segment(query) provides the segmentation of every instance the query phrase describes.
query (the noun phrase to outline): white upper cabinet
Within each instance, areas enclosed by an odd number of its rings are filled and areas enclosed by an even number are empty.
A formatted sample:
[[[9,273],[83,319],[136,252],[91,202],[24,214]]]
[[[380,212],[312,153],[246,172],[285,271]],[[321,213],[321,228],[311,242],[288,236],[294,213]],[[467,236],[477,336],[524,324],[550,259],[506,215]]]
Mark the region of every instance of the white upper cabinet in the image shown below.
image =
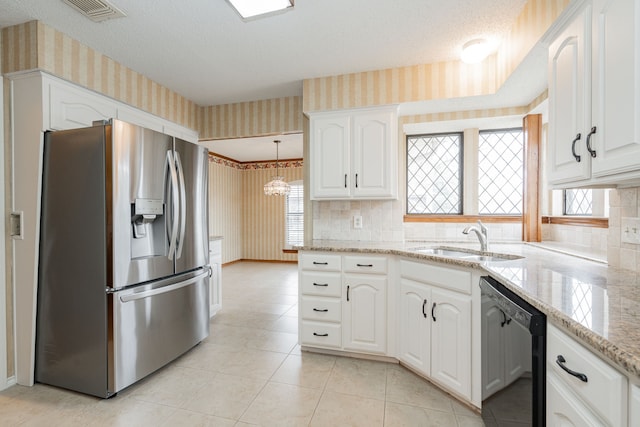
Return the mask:
[[[640,85],[640,17],[640,0],[594,0],[584,6],[551,44],[549,52],[549,127],[548,176],[550,183],[560,187],[567,187],[630,184],[640,182]]]
[[[310,119],[311,133],[311,199],[397,199],[397,108],[384,108],[357,110],[312,114]]]

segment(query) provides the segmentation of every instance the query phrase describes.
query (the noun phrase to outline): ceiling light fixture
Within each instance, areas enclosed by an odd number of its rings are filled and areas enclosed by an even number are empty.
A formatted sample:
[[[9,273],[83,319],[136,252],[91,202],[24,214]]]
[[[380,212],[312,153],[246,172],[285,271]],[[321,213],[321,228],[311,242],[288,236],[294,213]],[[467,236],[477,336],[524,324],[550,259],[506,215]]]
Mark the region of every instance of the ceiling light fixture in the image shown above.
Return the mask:
[[[487,40],[481,38],[472,40],[464,44],[461,55],[461,60],[466,63],[471,64],[479,63],[483,60],[489,55],[491,47],[487,41]]]
[[[240,15],[244,19],[248,19],[267,14],[284,11],[294,6],[294,0],[228,0],[230,3]]]
[[[277,148],[276,161],[276,174],[271,181],[264,185],[264,194],[268,196],[274,195],[279,196],[288,195],[290,191],[290,187],[289,184],[285,182],[283,176],[279,176],[278,157],[279,152],[278,148],[281,141],[279,140],[272,141],[275,143]]]

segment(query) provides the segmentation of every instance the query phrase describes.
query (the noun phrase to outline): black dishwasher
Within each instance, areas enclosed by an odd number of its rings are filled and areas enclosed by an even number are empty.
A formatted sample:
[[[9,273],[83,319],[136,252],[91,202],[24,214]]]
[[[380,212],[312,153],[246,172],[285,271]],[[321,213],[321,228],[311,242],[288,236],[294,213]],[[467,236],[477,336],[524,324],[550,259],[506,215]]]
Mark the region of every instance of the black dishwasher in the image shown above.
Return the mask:
[[[486,425],[499,425],[514,423],[519,425],[546,426],[546,316],[493,278],[484,275],[480,281],[482,300],[482,415]]]

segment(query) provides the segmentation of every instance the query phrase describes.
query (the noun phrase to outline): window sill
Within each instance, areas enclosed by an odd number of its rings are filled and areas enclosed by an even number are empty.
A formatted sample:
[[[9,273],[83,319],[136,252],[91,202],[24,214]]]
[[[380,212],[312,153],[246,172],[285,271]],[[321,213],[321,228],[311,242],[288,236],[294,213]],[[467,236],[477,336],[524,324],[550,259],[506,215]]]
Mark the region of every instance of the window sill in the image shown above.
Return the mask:
[[[478,215],[423,215],[413,214],[411,215],[404,215],[403,222],[413,222],[436,223],[471,223],[480,220],[485,223],[522,223],[522,216]]]
[[[608,228],[608,224],[609,222],[608,218],[593,217],[579,216],[542,216],[542,224],[550,224],[567,225],[588,227],[599,228]]]

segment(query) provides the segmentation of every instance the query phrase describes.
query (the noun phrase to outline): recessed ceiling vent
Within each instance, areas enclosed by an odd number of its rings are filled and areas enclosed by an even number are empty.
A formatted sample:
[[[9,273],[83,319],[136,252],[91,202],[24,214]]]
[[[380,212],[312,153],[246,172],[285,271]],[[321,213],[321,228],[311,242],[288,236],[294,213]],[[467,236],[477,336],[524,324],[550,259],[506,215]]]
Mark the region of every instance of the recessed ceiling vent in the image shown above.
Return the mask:
[[[110,19],[127,16],[123,12],[113,5],[103,0],[61,0],[65,3],[73,8],[93,21],[98,22]]]

